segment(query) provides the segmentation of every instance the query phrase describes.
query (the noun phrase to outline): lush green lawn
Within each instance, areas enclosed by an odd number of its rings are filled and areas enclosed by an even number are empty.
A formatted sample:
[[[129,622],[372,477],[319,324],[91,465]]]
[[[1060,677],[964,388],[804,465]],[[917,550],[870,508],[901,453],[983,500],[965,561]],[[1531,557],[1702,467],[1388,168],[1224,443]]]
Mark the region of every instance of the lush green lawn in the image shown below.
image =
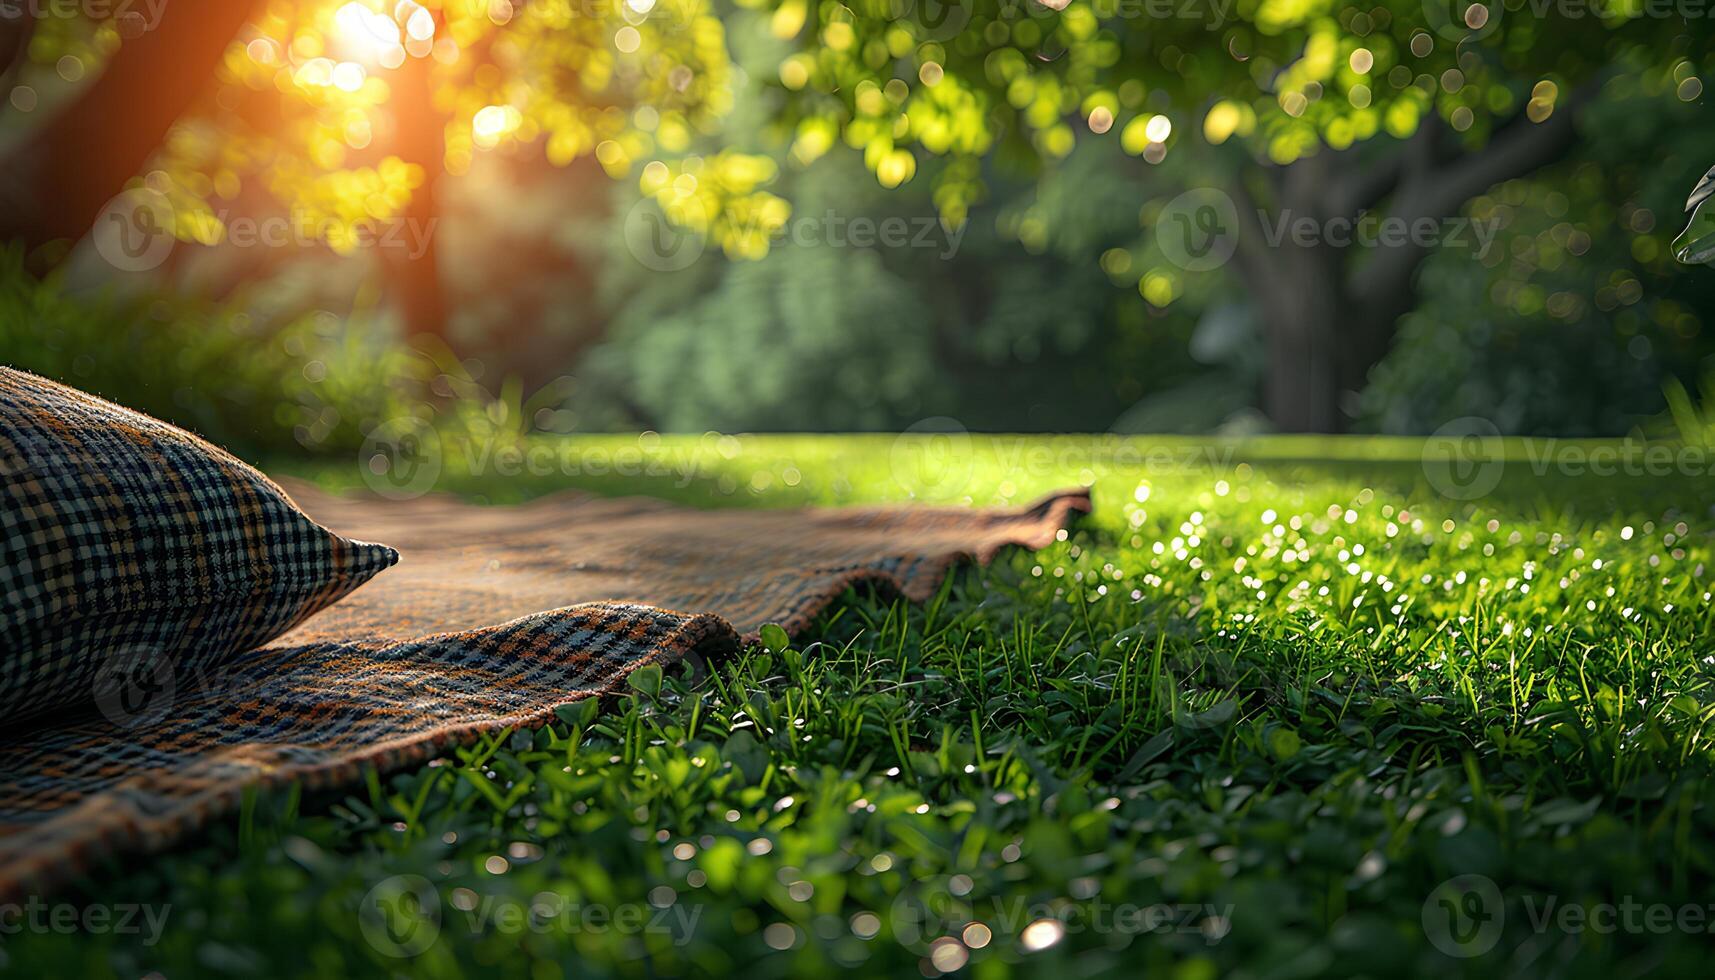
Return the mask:
[[[696,678],[641,678],[637,694],[534,734],[514,733],[334,799],[263,798],[186,851],[109,870],[57,903],[148,903],[164,921],[159,936],[36,932],[0,936],[0,963],[22,974],[407,974],[661,975],[742,969],[753,979],[844,966],[891,972],[1300,976],[1703,973],[1715,914],[1715,782],[1711,782],[1711,480],[1705,476],[1582,476],[1563,448],[1507,446],[1507,465],[1449,482],[1412,442],[1121,443],[1107,440],[643,439],[552,444],[513,475],[449,448],[442,484],[500,502],[574,482],[606,492],[652,492],[699,504],[758,506],[929,498],[1021,502],[1056,485],[1093,483],[1098,512],[1056,547],[962,574],[922,609],[856,595],[788,648],[752,652]],[[358,468],[346,462],[318,474],[331,484],[357,483]]]

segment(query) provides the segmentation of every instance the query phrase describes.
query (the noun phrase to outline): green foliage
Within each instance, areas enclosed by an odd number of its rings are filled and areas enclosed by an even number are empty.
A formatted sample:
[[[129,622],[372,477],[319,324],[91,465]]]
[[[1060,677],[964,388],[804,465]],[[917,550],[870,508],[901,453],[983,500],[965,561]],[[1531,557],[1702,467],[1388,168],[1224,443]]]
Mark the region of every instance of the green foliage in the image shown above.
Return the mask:
[[[1620,434],[1663,410],[1663,383],[1699,377],[1712,351],[1706,313],[1715,301],[1715,282],[1704,269],[1682,267],[1673,257],[1671,241],[1680,224],[1686,178],[1715,156],[1715,131],[1708,126],[1708,107],[1662,102],[1664,81],[1638,76],[1616,80],[1589,112],[1592,134],[1566,168],[1502,186],[1472,204],[1472,219],[1493,223],[1499,232],[1487,254],[1475,258],[1468,249],[1444,249],[1427,262],[1418,287],[1424,301],[1402,321],[1395,349],[1372,375],[1358,416],[1371,431],[1426,432],[1452,418],[1480,413],[1508,432],[1559,435]]]
[[[1669,384],[1666,394],[1669,408],[1666,420],[1675,436],[1688,445],[1703,446],[1715,446],[1715,370],[1710,370],[1703,378],[1695,394],[1676,379]]]
[[[774,250],[760,262],[726,269],[718,287],[701,301],[659,319],[617,321],[613,343],[626,348],[622,364],[596,355],[590,368],[619,374],[663,429],[874,429],[909,421],[923,391],[935,385],[930,346],[934,328],[926,309],[915,301],[907,285],[884,267],[882,257],[872,250],[816,247]]]
[[[568,392],[564,378],[526,392],[517,375],[485,378],[479,361],[468,364],[429,340],[413,348],[394,339],[362,309],[343,319],[327,311],[313,311],[273,322],[247,312],[244,298],[222,306],[170,294],[72,294],[58,277],[40,280],[25,273],[16,249],[0,258],[0,352],[8,365],[38,373],[186,428],[252,461],[276,463],[322,457],[353,459],[379,425],[418,418],[431,427],[450,452],[476,446],[489,453],[519,443],[533,433],[555,430]]]
[[[1156,160],[1196,135],[1211,145],[1240,141],[1259,158],[1283,165],[1326,149],[1341,150],[1374,138],[1409,136],[1427,114],[1437,115],[1477,144],[1497,125],[1528,108],[1534,121],[1547,117],[1574,88],[1633,52],[1649,52],[1662,67],[1690,48],[1691,38],[1679,22],[1628,7],[1580,17],[1487,6],[1477,13],[1409,0],[1367,7],[1326,3],[1134,4],[1089,0],[1061,3],[965,2],[940,5],[759,0],[754,5],[772,11],[771,30],[799,47],[778,69],[800,157],[827,151],[837,136],[864,150],[866,163],[891,187],[899,147],[964,158],[996,153],[1051,159],[1067,156],[1083,131],[1118,140],[1127,152]],[[964,171],[942,188],[955,218],[964,214],[958,183],[981,180]]]
[[[977,3],[948,9],[956,36],[932,25],[932,5],[765,0],[719,14],[696,2],[653,6],[632,57],[611,46],[619,4],[554,33],[563,4],[526,4],[504,25],[474,6],[429,3],[469,57],[435,68],[455,109],[444,149],[470,172],[445,183],[441,265],[456,312],[450,340],[471,362],[449,372],[492,390],[513,375],[534,387],[563,374],[577,379],[551,429],[883,430],[946,414],[974,429],[1193,431],[1248,424],[1263,362],[1258,310],[1235,287],[1234,270],[1189,275],[1162,254],[1154,229],[1163,203],[1184,188],[1349,144],[1355,159],[1379,161],[1410,127],[1389,120],[1434,111],[1470,146],[1510,113],[1562,106],[1585,80],[1607,72],[1572,162],[1473,200],[1470,216],[1505,222],[1490,256],[1447,251],[1431,259],[1394,352],[1351,403],[1362,430],[1419,433],[1459,415],[1483,414],[1516,431],[1619,434],[1660,409],[1664,378],[1695,379],[1708,355],[1706,270],[1674,268],[1670,246],[1684,189],[1715,155],[1706,106],[1694,100],[1709,54],[1684,46],[1683,26],[1634,11],[1570,19],[1492,4],[1496,24],[1455,42],[1424,5],[1254,4]],[[206,395],[190,356],[158,362],[148,392],[108,361],[97,379],[24,344],[16,353],[244,446],[348,450],[379,419],[446,408],[420,389],[449,364],[390,361],[385,325],[361,306],[352,316],[297,316],[304,342],[277,371],[278,349],[203,360],[255,364],[259,389]],[[403,192],[340,182],[391,154],[380,125],[395,71],[371,64],[357,92],[296,81],[283,105],[293,125],[263,141],[222,137],[245,113],[211,108],[174,137],[171,181],[242,212],[274,159],[313,147],[345,176],[326,185],[313,167],[276,173],[270,208],[309,196],[313,206],[349,210],[359,198],[393,215]],[[625,219],[642,199],[707,219],[705,256],[683,272],[654,272],[632,260]],[[619,110],[559,112],[592,97],[663,84],[637,66],[659,56],[718,61],[718,47],[743,71],[710,71],[707,86],[655,110],[653,135]],[[932,249],[837,246],[828,222],[934,215],[964,222],[935,232]],[[265,5],[259,38],[335,37],[341,3],[282,0]],[[111,29],[67,21],[42,38],[37,60],[70,57],[90,71],[118,40]],[[218,87],[228,97],[285,71],[236,46]],[[487,146],[473,143],[475,113],[513,103],[521,114]],[[378,136],[364,151],[345,144],[347,117],[365,119]],[[547,68],[597,48],[602,52],[574,79]],[[783,62],[806,67],[803,86],[787,86]],[[233,411],[179,401],[256,402]],[[1156,117],[1172,124],[1163,141],[1146,137]],[[906,168],[910,179],[870,180],[884,168]],[[317,359],[328,380],[310,382],[300,371]],[[249,324],[238,336],[275,335],[282,328]],[[609,153],[560,170],[596,145]]]
[[[1106,207],[1098,224],[1051,221],[1052,242],[1031,237],[1040,207],[1031,188],[1007,185],[998,217],[956,228],[941,224],[926,186],[887,192],[865,182],[854,160],[835,156],[786,175],[778,189],[796,201],[794,217],[764,260],[730,263],[710,251],[688,269],[655,274],[632,260],[617,220],[609,225],[609,248],[586,250],[579,258],[599,270],[596,309],[612,312],[607,336],[578,367],[573,397],[578,417],[596,427],[644,426],[666,430],[840,430],[900,428],[933,414],[955,416],[973,429],[1102,429],[1146,392],[1184,369],[1187,318],[1150,308],[1134,290],[1116,288],[1100,266],[1101,255],[1136,226],[1122,208]],[[1093,162],[1068,161],[1065,175],[1043,183],[1043,195],[1080,185],[1122,197],[1136,192],[1093,151]],[[853,242],[852,222],[894,229],[901,245]],[[1075,372],[1082,378],[1077,399],[1069,399],[1043,380]],[[612,209],[623,216],[634,199],[626,195]]]
[[[14,248],[0,257],[0,351],[8,365],[41,374],[182,426],[243,455],[321,450],[347,452],[356,448],[375,423],[410,411],[406,406],[425,395],[427,378],[417,358],[373,329],[361,315],[345,320],[321,312],[272,323],[246,312],[243,302],[219,305],[173,295],[72,294],[58,276],[41,281],[24,271],[22,256]]]
[[[717,175],[740,168],[772,173],[772,162],[736,154],[686,155],[694,138],[711,130],[731,106],[730,63],[721,23],[704,0],[660,0],[643,13],[619,3],[544,3],[346,0],[268,0],[258,3],[243,34],[232,41],[199,112],[181,122],[144,179],[157,220],[181,241],[215,245],[228,235],[227,211],[241,199],[250,210],[289,214],[297,227],[343,254],[355,254],[390,225],[411,216],[410,202],[441,174],[466,175],[477,153],[526,146],[557,168],[590,157],[617,178],[657,155],[704,179],[705,187],[683,195],[697,206],[675,212],[699,232],[723,236],[719,220],[728,210],[780,205],[752,184],[718,191]]]

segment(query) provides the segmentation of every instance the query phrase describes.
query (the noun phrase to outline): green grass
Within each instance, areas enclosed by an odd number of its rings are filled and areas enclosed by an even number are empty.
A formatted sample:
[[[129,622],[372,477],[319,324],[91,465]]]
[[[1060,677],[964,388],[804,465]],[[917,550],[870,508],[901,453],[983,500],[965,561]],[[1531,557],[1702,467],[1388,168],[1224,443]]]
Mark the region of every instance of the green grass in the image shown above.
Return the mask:
[[[194,848],[103,870],[57,903],[150,905],[167,919],[160,937],[28,931],[0,937],[0,964],[22,975],[263,972],[272,975],[657,975],[740,971],[755,979],[847,967],[890,973],[1081,976],[1618,975],[1705,970],[1715,854],[1715,780],[1711,780],[1711,514],[1708,477],[1570,477],[1515,444],[1493,490],[1467,501],[1435,492],[1414,442],[1274,440],[1215,446],[1064,438],[897,444],[890,438],[643,439],[657,471],[479,474],[450,450],[442,485],[497,503],[569,484],[722,507],[928,499],[1020,502],[1057,485],[1092,483],[1098,511],[1057,546],[960,573],[925,607],[850,595],[805,636],[685,675],[638,677],[633,693],[534,733],[504,733],[432,765],[324,799],[269,795],[213,827]],[[610,459],[638,439],[549,444],[556,461]],[[334,486],[358,482],[356,466],[303,470]],[[438,933],[415,910],[420,891],[438,912]]]

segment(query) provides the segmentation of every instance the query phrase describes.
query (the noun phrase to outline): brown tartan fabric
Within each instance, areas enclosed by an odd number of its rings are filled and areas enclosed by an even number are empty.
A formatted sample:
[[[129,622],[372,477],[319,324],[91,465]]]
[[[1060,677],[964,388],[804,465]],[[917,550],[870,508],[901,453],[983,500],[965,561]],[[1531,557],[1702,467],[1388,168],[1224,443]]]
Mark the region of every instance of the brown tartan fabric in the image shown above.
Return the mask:
[[[340,538],[306,518],[276,485],[250,466],[182,429],[46,379],[0,366],[0,717],[10,721],[114,699],[127,677],[141,671],[202,669],[271,641],[392,564],[397,556],[391,548]]]
[[[951,563],[966,557],[986,562],[1004,545],[1045,546],[1073,515],[1090,508],[1085,491],[1056,494],[1027,509],[999,511],[925,508],[769,511],[688,511],[652,501],[563,494],[516,507],[479,507],[436,496],[407,502],[335,498],[305,486],[287,485],[307,514],[346,535],[390,541],[403,555],[396,567],[222,674],[166,678],[163,691],[137,699],[134,715],[97,716],[0,740],[0,901],[53,885],[91,859],[116,850],[160,848],[234,807],[244,788],[300,780],[313,789],[347,782],[368,766],[398,769],[497,729],[545,724],[557,708],[614,688],[638,666],[698,654],[718,657],[771,621],[798,632],[849,585],[872,582],[919,601],[934,594]]]

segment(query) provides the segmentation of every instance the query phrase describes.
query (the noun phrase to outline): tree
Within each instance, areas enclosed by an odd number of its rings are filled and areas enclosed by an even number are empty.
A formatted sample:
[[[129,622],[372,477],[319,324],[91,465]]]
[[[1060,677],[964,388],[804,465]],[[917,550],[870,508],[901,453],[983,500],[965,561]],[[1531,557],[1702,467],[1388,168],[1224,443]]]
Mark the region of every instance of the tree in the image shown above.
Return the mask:
[[[1531,173],[1561,158],[1578,141],[1580,114],[1619,71],[1667,81],[1665,98],[1698,98],[1691,26],[1658,7],[1634,3],[1540,5],[1399,0],[1375,5],[1204,0],[822,0],[753,0],[770,14],[774,35],[789,43],[778,72],[795,157],[811,160],[842,141],[859,148],[881,184],[893,186],[914,176],[918,152],[951,157],[935,192],[945,219],[961,222],[984,191],[984,161],[1042,167],[1066,156],[1078,138],[1117,138],[1143,170],[1174,152],[1193,154],[1218,195],[1193,197],[1154,223],[1138,286],[1153,303],[1169,304],[1210,248],[1229,247],[1267,335],[1265,410],[1279,429],[1334,432],[1345,424],[1342,395],[1357,390],[1391,345],[1397,319],[1413,305],[1415,275],[1431,244],[1418,235],[1359,244],[1332,233],[1369,214],[1404,229],[1449,220],[1495,184]],[[1307,220],[1307,235],[1280,233]]]
[[[730,107],[729,64],[722,27],[705,0],[175,0],[152,31],[126,31],[124,23],[97,23],[99,78],[10,157],[0,233],[33,249],[84,235],[107,203],[128,185],[147,191],[148,228],[163,228],[182,241],[216,244],[237,218],[228,208],[261,186],[297,244],[323,243],[343,254],[370,253],[379,259],[409,332],[446,335],[447,312],[436,241],[437,195],[445,180],[467,172],[475,152],[532,150],[559,167],[593,155],[614,178],[628,175],[649,157],[674,160],[673,173],[658,159],[653,173],[679,178],[675,216],[699,231],[721,236],[726,209],[779,207],[758,187],[773,165],[734,154],[681,159]],[[62,54],[51,42],[35,53],[51,62]],[[698,176],[716,175],[699,191]]]
[[[1182,187],[1153,177],[1170,154],[1196,159],[1197,193],[1145,208],[1142,239],[1103,268],[1133,275],[1145,300],[1165,308],[1228,247],[1266,334],[1265,409],[1280,429],[1327,432],[1346,424],[1345,401],[1389,348],[1428,249],[1421,237],[1344,244],[1328,232],[1368,214],[1405,229],[1459,215],[1495,185],[1552,164],[1578,141],[1584,109],[1617,77],[1643,80],[1664,99],[1698,100],[1708,57],[1676,10],[1638,0],[1510,0],[1349,4],[1318,0],[742,0],[737,18],[765,18],[776,46],[771,96],[749,111],[767,116],[790,164],[807,164],[846,142],[887,188],[916,178],[921,156],[946,158],[925,171],[944,221],[964,223],[998,171],[1055,168],[1080,139],[1114,140],[1129,154],[1128,177],[1163,191]],[[264,193],[308,239],[381,256],[410,330],[445,335],[447,312],[435,234],[439,191],[468,170],[475,152],[540,152],[555,166],[592,155],[613,178],[634,178],[667,218],[715,240],[730,257],[761,257],[790,211],[768,190],[777,162],[719,148],[718,121],[731,107],[735,77],[722,23],[706,0],[175,0],[156,30],[128,37],[121,24],[103,24],[106,70],[37,138],[10,151],[0,232],[34,246],[82,234],[107,198],[131,180],[157,193],[178,238],[212,242],[228,233],[227,206]],[[403,229],[406,251],[386,251],[386,233]],[[518,255],[518,273],[553,274]],[[1310,235],[1281,233],[1307,220]]]
[[[164,5],[154,29],[120,45],[120,32],[133,33],[122,23],[101,24],[108,38],[104,47],[118,46],[101,73],[66,110],[3,156],[5,182],[0,185],[0,237],[19,242],[32,251],[59,240],[81,238],[107,203],[162,145],[170,128],[206,91],[225,48],[253,8],[249,0],[205,0]],[[3,27],[11,42],[4,44],[7,69],[29,47],[36,22],[9,19]],[[43,49],[60,58],[60,49],[50,41]],[[68,25],[50,20],[47,24],[64,32]]]

